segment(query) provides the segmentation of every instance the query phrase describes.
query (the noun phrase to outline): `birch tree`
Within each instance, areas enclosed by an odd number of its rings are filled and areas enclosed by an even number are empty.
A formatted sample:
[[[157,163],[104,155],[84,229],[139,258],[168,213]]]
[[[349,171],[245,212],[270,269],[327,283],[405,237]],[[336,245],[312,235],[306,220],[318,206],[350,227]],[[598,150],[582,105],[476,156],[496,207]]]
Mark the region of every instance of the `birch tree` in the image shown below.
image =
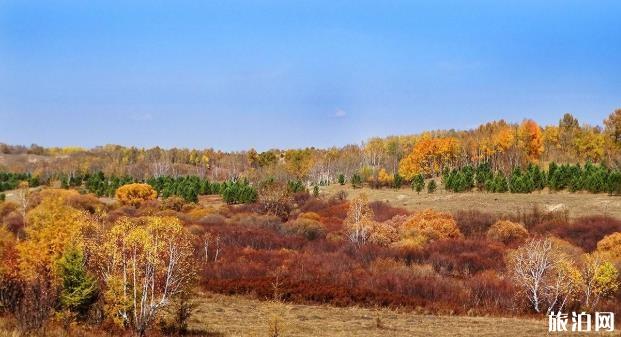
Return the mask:
[[[132,327],[138,336],[144,336],[147,329],[156,319],[163,308],[170,304],[171,299],[185,289],[194,278],[191,241],[178,219],[173,217],[144,217],[136,219],[124,218],[119,219],[107,234],[106,239],[102,247],[102,258],[104,262],[101,268],[102,277],[107,288],[104,294],[106,309],[119,324]]]
[[[542,302],[542,294],[545,287],[544,283],[546,274],[553,268],[552,243],[550,239],[532,239],[515,251],[510,257],[510,263],[513,278],[518,287],[523,290],[533,308],[537,313],[541,312]]]
[[[354,199],[350,204],[347,215],[344,221],[344,225],[347,231],[347,235],[351,242],[359,245],[364,244],[369,237],[373,226],[373,220],[374,216],[373,212],[369,206],[366,195],[362,194],[359,197]]]

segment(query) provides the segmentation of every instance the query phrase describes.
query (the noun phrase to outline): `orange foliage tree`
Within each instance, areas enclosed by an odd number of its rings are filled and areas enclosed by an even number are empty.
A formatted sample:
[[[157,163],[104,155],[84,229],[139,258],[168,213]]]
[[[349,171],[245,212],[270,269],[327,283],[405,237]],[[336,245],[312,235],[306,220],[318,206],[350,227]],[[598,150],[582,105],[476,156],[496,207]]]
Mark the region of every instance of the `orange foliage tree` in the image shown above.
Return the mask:
[[[399,174],[408,180],[413,179],[417,174],[434,175],[440,174],[445,167],[450,166],[455,162],[459,154],[460,148],[459,141],[453,137],[436,138],[424,137],[416,143],[411,153],[402,160],[399,165]]]
[[[529,161],[537,161],[540,157],[544,150],[543,139],[542,131],[537,123],[531,119],[527,119],[522,122],[518,128],[518,144],[519,148],[523,151]]]
[[[157,197],[157,192],[154,188],[147,184],[139,183],[135,183],[122,186],[116,190],[116,198],[124,205],[138,206],[142,203],[149,200],[155,200]]]

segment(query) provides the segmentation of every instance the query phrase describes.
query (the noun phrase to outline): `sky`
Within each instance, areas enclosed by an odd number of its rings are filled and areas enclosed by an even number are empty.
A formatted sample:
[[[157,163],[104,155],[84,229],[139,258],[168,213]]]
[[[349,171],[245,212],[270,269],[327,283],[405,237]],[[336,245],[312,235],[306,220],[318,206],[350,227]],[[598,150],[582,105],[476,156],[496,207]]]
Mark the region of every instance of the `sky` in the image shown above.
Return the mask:
[[[230,150],[337,146],[358,143],[370,137],[414,133],[432,129],[466,129],[500,118],[516,123],[530,117],[542,124],[556,123],[563,113],[571,112],[583,123],[598,124],[621,104],[621,1],[573,0],[520,1],[478,0],[450,1],[335,1],[256,1],[220,0],[194,1],[58,1],[0,0],[0,143],[90,147],[107,144],[203,148]]]

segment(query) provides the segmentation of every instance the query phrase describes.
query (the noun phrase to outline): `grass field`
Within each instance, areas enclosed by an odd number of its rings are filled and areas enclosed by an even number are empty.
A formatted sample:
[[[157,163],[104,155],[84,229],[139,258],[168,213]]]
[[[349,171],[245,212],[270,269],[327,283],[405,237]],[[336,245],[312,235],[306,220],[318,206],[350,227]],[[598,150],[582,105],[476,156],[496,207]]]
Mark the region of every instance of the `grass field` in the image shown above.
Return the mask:
[[[529,194],[471,192],[461,193],[446,192],[440,188],[435,193],[430,194],[425,191],[419,194],[408,187],[397,190],[389,188],[378,189],[364,188],[354,189],[348,184],[341,186],[336,184],[320,188],[321,193],[328,196],[333,195],[342,190],[348,193],[348,198],[356,197],[361,193],[365,193],[371,201],[379,200],[384,201],[395,207],[400,207],[414,211],[430,208],[443,211],[452,212],[459,210],[465,210],[476,209],[481,211],[507,214],[523,211],[530,211],[535,206],[539,206],[541,210],[555,210],[566,208],[569,212],[569,216],[573,218],[588,215],[608,215],[621,218],[621,198],[604,194],[557,192],[551,193],[546,190]]]
[[[280,336],[301,337],[327,336],[342,337],[357,336],[370,337],[411,336],[433,337],[438,336],[541,336],[552,335],[559,336],[566,335],[577,336],[581,334],[569,332],[562,334],[548,334],[547,320],[514,318],[447,316],[419,315],[385,309],[367,309],[354,307],[342,308],[264,302],[238,296],[227,296],[212,294],[202,294],[198,300],[199,306],[195,315],[191,320],[190,328],[205,331],[212,336],[273,336],[272,332],[274,321],[278,325]],[[614,333],[605,333],[597,334],[593,332],[585,335],[594,336],[619,336]]]
[[[343,308],[286,304],[258,301],[242,297],[207,294],[200,298],[197,313],[191,324],[192,328],[208,330],[216,335],[229,336],[268,336],[272,326],[277,321],[283,336],[424,336],[536,336],[547,333],[547,322],[535,320],[504,318],[487,318],[417,315],[392,311],[384,309],[366,309],[353,307]]]
[[[354,307],[340,308],[328,306],[291,304],[261,301],[242,296],[228,296],[210,293],[197,294],[195,299],[197,306],[189,322],[190,336],[219,337],[380,337],[406,337],[413,336],[436,337],[462,336],[485,337],[499,336],[508,337],[557,336],[621,336],[618,332],[597,333],[593,332],[581,334],[576,332],[556,333],[549,333],[546,319],[495,317],[443,316],[422,315],[385,309],[375,309]],[[100,337],[113,336],[112,332],[99,330],[95,328],[66,331],[56,325],[32,336],[63,337],[67,336]],[[0,316],[0,337],[22,337],[11,321]],[[131,335],[128,331],[125,336]]]

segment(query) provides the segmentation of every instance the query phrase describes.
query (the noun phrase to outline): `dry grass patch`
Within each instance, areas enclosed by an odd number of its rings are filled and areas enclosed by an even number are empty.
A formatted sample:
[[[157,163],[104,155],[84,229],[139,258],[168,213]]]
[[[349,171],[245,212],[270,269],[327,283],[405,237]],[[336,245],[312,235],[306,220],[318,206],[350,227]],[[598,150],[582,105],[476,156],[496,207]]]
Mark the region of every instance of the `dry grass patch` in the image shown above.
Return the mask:
[[[190,321],[190,329],[211,331],[214,335],[231,336],[274,336],[274,325],[278,327],[279,336],[303,337],[320,336],[340,337],[359,336],[377,337],[402,336],[539,336],[547,334],[547,321],[530,319],[450,316],[417,315],[412,313],[403,313],[386,309],[369,309],[354,307],[341,308],[326,306],[313,306],[259,301],[239,296],[227,296],[208,293],[199,298],[199,306],[195,315]]]
[[[513,214],[529,212],[537,205],[543,211],[558,211],[562,209],[567,209],[571,218],[575,218],[590,215],[608,215],[621,219],[621,197],[610,196],[606,194],[595,194],[583,192],[571,193],[564,191],[551,193],[546,190],[527,194],[472,192],[457,193],[447,192],[440,188],[434,193],[421,192],[420,194],[408,187],[404,187],[398,190],[389,188],[379,189],[373,189],[366,187],[354,190],[350,185],[341,186],[336,184],[321,188],[321,193],[330,196],[334,196],[340,191],[345,191],[350,199],[356,197],[361,193],[365,193],[370,201],[384,201],[395,207],[402,207],[411,211],[419,211],[431,208],[439,211],[452,212],[460,210],[469,210],[473,209],[500,214]]]

